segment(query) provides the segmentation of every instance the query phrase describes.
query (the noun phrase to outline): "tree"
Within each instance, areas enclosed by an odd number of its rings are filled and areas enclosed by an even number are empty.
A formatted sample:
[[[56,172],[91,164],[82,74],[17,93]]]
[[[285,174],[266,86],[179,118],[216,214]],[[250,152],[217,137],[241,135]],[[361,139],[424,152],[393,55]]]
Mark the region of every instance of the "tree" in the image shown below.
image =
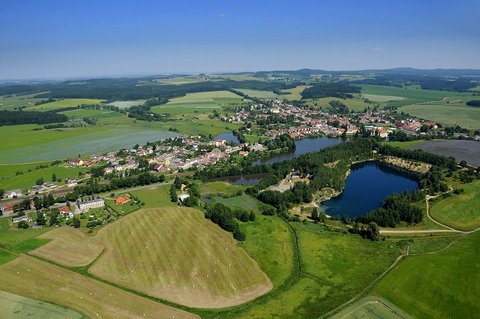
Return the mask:
[[[250,212],[249,216],[249,220],[251,221],[255,221],[256,220],[256,216],[254,212]]]
[[[172,184],[170,188],[170,197],[172,202],[177,202],[178,200],[178,196],[177,196],[175,184]]]
[[[44,184],[44,180],[42,176],[41,178],[37,179],[36,184],[36,185],[40,185]]]
[[[241,241],[245,241],[246,239],[246,234],[240,230],[238,229],[234,231],[233,236],[236,240]]]
[[[0,198],[2,198],[3,197],[5,192],[4,189],[0,188]]]
[[[46,221],[45,217],[43,213],[40,212],[37,214],[36,223],[38,226],[42,226],[46,225]]]
[[[313,208],[311,214],[311,219],[315,221],[318,221],[319,220],[319,216],[316,208]]]
[[[372,223],[369,223],[366,230],[367,232],[367,238],[368,238],[373,241],[377,241],[380,234],[378,227],[378,225],[374,222],[370,222]]]
[[[56,182],[57,181],[57,177],[55,173],[53,173],[52,176],[52,182]]]
[[[17,228],[25,229],[29,228],[29,226],[27,222],[23,220],[19,222],[17,226],[19,227]]]
[[[35,196],[33,200],[34,202],[35,209],[38,211],[38,210],[42,209],[43,205],[43,201],[37,196]]]
[[[72,220],[71,225],[75,228],[79,228],[81,224],[81,222],[79,218],[75,216]]]

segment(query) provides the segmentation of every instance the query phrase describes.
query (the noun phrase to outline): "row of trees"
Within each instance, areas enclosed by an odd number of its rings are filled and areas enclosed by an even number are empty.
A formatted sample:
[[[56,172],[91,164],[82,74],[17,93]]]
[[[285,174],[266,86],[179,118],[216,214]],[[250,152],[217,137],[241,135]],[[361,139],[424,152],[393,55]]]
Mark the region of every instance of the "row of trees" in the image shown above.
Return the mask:
[[[14,125],[27,124],[44,124],[60,122],[64,122],[68,120],[67,116],[63,114],[49,113],[45,112],[31,111],[26,112],[22,111],[8,111],[0,110],[0,126]]]
[[[406,159],[419,161],[427,163],[443,168],[450,170],[456,170],[456,160],[452,157],[448,157],[434,154],[420,150],[412,150],[385,145],[378,145],[378,152],[383,155],[400,157]]]
[[[244,241],[246,238],[245,232],[241,231],[237,219],[243,222],[254,221],[255,219],[255,213],[252,212],[248,213],[247,211],[237,208],[233,209],[226,206],[220,203],[216,203],[208,206],[205,213],[205,218],[209,219],[213,222],[218,225],[223,229],[229,232],[233,233],[234,238],[240,241]]]

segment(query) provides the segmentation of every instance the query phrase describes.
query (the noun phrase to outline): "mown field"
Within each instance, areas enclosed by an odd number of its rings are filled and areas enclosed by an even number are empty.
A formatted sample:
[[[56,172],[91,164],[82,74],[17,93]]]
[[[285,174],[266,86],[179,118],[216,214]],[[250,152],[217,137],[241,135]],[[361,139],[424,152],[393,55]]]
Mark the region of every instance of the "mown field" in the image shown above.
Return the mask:
[[[340,312],[329,318],[332,319],[365,319],[369,318],[390,319],[407,319],[412,318],[402,310],[386,300],[385,299],[371,296],[367,296],[352,304]]]
[[[28,110],[43,111],[49,111],[62,108],[69,107],[74,107],[83,104],[99,104],[105,100],[97,99],[76,98],[74,99],[68,99],[60,100],[52,102],[29,107]]]
[[[194,315],[136,295],[69,270],[29,256],[23,255],[16,259],[0,266],[2,277],[0,281],[0,290],[5,291],[34,299],[56,304],[60,304],[78,312],[89,318],[110,318],[114,319],[149,318],[199,318]]]
[[[74,110],[62,112],[61,113],[69,117],[70,118],[93,118],[97,120],[101,120],[106,119],[123,116],[121,113],[116,112],[108,110],[83,109],[77,109],[79,110]]]
[[[145,103],[146,101],[146,99],[140,99],[138,100],[119,101],[115,101],[108,104],[109,105],[117,107],[121,109],[125,109],[135,105],[141,105]]]
[[[414,149],[420,149],[432,153],[440,155],[453,157],[459,162],[463,160],[467,161],[468,164],[475,166],[480,166],[480,142],[476,141],[464,140],[433,140],[429,141],[419,141],[419,143],[406,142],[410,143],[409,148]]]
[[[375,294],[385,298],[417,318],[476,318],[480,312],[480,304],[478,300],[480,293],[480,285],[478,281],[478,266],[480,262],[480,252],[478,243],[480,242],[480,233],[476,232],[460,240],[444,251],[434,254],[407,257],[382,280],[374,290]]]
[[[253,211],[258,212],[259,207],[263,204],[255,198],[251,196],[246,194],[242,194],[241,196],[237,196],[228,198],[224,198],[219,196],[213,196],[212,201],[221,203],[229,207],[242,208],[249,211]]]
[[[290,89],[282,90],[282,92],[287,93],[289,93],[285,95],[281,95],[282,100],[283,99],[292,100],[299,100],[302,98],[301,94],[305,88],[309,87],[310,86],[305,86],[301,85],[303,86],[298,86],[294,88]]]
[[[447,198],[433,202],[431,208],[431,216],[437,220],[449,226],[463,230],[471,230],[480,228],[480,181],[477,180],[471,183],[462,185],[461,186],[465,192],[461,194],[452,194]]]
[[[2,316],[2,319],[22,319],[26,318],[47,319],[81,319],[85,318],[83,315],[63,307],[31,299],[1,291],[0,292],[0,312]]]

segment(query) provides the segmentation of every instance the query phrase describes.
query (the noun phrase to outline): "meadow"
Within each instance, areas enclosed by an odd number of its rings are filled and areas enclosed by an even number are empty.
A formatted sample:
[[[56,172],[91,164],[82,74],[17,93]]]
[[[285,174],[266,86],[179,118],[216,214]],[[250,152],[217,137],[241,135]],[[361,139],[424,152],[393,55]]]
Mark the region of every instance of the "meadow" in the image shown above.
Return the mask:
[[[208,195],[213,194],[219,194],[232,195],[244,190],[245,188],[244,186],[231,184],[226,182],[220,181],[211,181],[213,182],[208,182],[202,183],[202,189],[201,193],[204,194]]]
[[[379,95],[375,94],[361,94],[360,97],[367,99],[373,102],[385,102],[394,101],[403,100],[405,99],[404,97],[396,96]]]
[[[264,99],[271,98],[269,99],[278,98],[282,98],[279,95],[271,91],[256,90],[250,89],[235,89],[251,97],[259,98]]]
[[[51,111],[57,109],[69,107],[75,107],[82,104],[99,104],[103,102],[105,100],[97,99],[76,98],[74,99],[65,99],[47,103],[34,106],[28,108],[28,110],[33,111]]]
[[[310,100],[306,100],[307,104],[308,105],[310,106],[321,107],[325,109],[330,108],[329,103],[332,101],[336,101],[345,104],[350,110],[359,112],[370,106],[371,105],[367,103],[362,99],[358,98],[354,98],[344,99],[333,97],[324,97],[326,98],[322,98]]]
[[[23,107],[33,107],[35,103],[40,101],[43,99],[39,98],[34,98],[38,93],[33,94],[14,95],[4,96],[0,96],[0,110],[12,110]]]
[[[20,319],[32,317],[39,319],[84,319],[85,317],[81,314],[60,306],[39,301],[12,294],[6,292],[0,291],[0,311],[3,319]]]
[[[212,201],[216,202],[221,203],[229,207],[237,208],[241,208],[250,211],[258,212],[259,207],[264,204],[255,198],[251,196],[246,194],[242,194],[241,196],[238,196],[226,198],[218,196],[216,196],[212,197]]]
[[[2,277],[0,284],[0,290],[38,300],[55,304],[60,304],[80,313],[89,318],[129,319],[134,318],[158,318],[159,313],[165,318],[200,318],[197,316],[162,304],[98,281],[75,272],[29,256],[23,255],[16,259],[0,266]]]
[[[305,88],[309,87],[310,86],[306,86],[302,85],[303,86],[298,86],[294,88],[282,90],[283,93],[288,93],[285,95],[281,95],[282,100],[283,99],[292,100],[299,100],[302,98],[301,94]]]
[[[471,183],[462,185],[460,186],[465,191],[460,194],[452,194],[448,197],[444,199],[438,200],[432,203],[430,215],[437,220],[449,226],[463,230],[472,230],[480,228],[480,180],[477,180]]]
[[[79,110],[74,110],[62,112],[60,113],[69,117],[70,118],[93,118],[97,120],[100,120],[110,118],[119,117],[124,116],[120,113],[108,110],[83,109],[77,109]]]
[[[458,241],[448,249],[435,254],[430,254],[408,257],[395,268],[385,277],[380,282],[374,290],[374,294],[389,300],[413,316],[420,318],[476,318],[480,310],[480,304],[477,299],[480,294],[480,286],[478,282],[478,267],[479,261],[478,244],[480,240],[480,233],[476,232]]]
[[[330,319],[364,319],[368,318],[395,319],[407,319],[412,318],[400,309],[391,303],[384,299],[379,297],[367,296],[350,305],[344,309],[340,312],[330,317]]]
[[[146,101],[146,99],[141,99],[137,100],[119,101],[115,101],[107,104],[109,105],[117,107],[121,109],[126,109],[136,105],[143,105]]]

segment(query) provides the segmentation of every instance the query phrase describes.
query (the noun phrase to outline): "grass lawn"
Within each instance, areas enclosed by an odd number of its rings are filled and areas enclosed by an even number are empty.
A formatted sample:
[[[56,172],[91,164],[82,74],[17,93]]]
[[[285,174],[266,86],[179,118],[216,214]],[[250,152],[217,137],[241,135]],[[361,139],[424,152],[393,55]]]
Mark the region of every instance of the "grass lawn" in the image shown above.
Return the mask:
[[[68,107],[74,107],[83,104],[99,104],[105,100],[97,99],[91,99],[75,98],[73,99],[68,99],[60,100],[53,102],[42,104],[28,108],[28,110],[43,111],[47,111]]]
[[[163,185],[159,187],[146,188],[130,192],[133,196],[137,197],[141,201],[145,203],[145,208],[165,207],[176,206],[178,204],[171,202],[169,194],[170,185]]]
[[[0,290],[0,311],[3,319],[20,319],[32,317],[39,319],[81,319],[86,318],[81,314],[60,306],[39,301],[12,294]]]
[[[480,312],[480,304],[478,300],[480,293],[480,287],[478,280],[480,257],[479,250],[480,232],[476,232],[462,239],[446,250],[437,254],[412,256],[403,261],[382,280],[375,289],[374,293],[389,300],[407,312],[419,318],[475,318]]]
[[[231,184],[226,182],[220,181],[215,181],[211,182],[208,182],[202,183],[202,189],[201,193],[204,194],[215,194],[222,193],[226,195],[231,195],[235,194],[239,191],[243,191],[245,188],[245,186]]]
[[[413,140],[415,141],[397,142],[399,141],[387,142],[382,142],[385,144],[393,147],[406,148],[410,148],[410,147],[419,145],[425,142],[425,140]]]
[[[462,185],[460,187],[464,189],[464,193],[458,195],[454,194],[444,199],[438,200],[432,203],[431,208],[431,214],[433,218],[449,226],[463,230],[472,230],[480,227],[480,180],[477,180],[471,183]]]
[[[80,274],[35,258],[23,255],[12,261],[1,266],[2,280],[0,280],[0,289],[7,292],[46,302],[62,305],[78,312],[89,318],[129,319],[134,318],[158,318],[159,314],[167,318],[199,318],[194,315],[136,295]]]

